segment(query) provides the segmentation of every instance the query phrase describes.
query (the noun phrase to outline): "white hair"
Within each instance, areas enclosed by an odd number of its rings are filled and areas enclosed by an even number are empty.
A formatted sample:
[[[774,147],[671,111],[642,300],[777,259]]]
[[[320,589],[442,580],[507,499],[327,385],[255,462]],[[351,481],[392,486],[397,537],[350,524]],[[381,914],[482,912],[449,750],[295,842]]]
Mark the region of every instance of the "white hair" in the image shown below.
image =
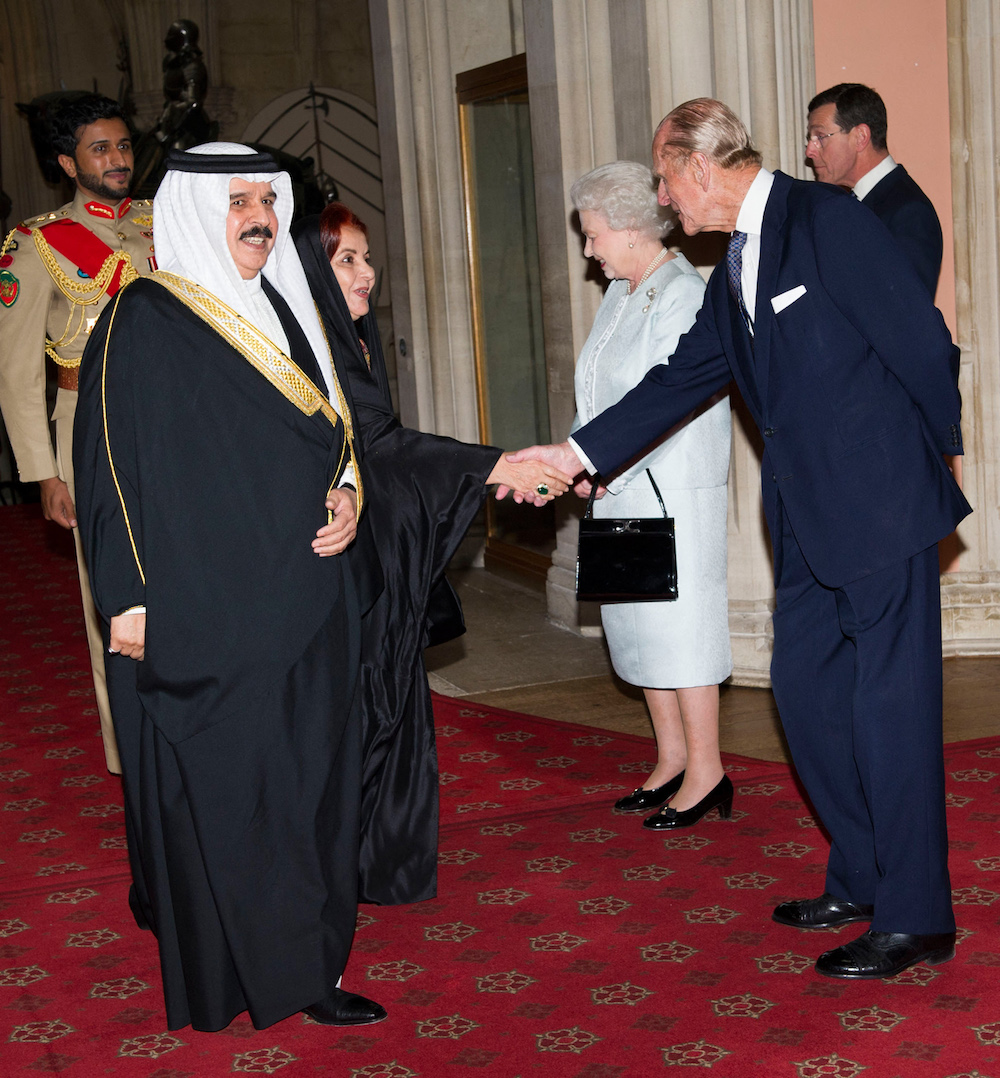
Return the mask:
[[[590,211],[600,214],[614,231],[634,230],[652,238],[661,238],[671,230],[676,222],[676,216],[669,208],[658,205],[656,193],[656,178],[648,166],[632,161],[615,161],[598,167],[577,179],[570,189],[570,199],[576,211]]]

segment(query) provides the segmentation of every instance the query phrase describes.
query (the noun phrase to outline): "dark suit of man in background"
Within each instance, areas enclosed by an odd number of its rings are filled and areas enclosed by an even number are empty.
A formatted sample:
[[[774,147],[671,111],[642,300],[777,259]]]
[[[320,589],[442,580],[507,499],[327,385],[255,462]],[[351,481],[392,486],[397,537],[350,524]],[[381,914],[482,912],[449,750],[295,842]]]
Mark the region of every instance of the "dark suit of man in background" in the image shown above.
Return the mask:
[[[819,180],[851,189],[855,196],[877,215],[906,253],[931,296],[935,295],[942,262],[943,241],[939,219],[932,203],[903,167],[894,161],[887,148],[887,116],[884,102],[877,92],[863,84],[842,83],[820,93],[809,102],[806,154]]]
[[[857,201],[830,187],[766,172],[740,120],[719,101],[700,99],[678,106],[659,126],[652,147],[662,203],[674,206],[685,233],[733,231],[730,253],[709,281],[704,306],[667,365],[653,367],[635,389],[561,445],[523,450],[516,457],[542,456],[568,473],[585,467],[608,476],[733,378],[763,435],[763,501],[774,549],[776,593],[772,687],[797,769],[832,840],[824,895],[777,906],[775,920],[802,928],[822,928],[871,919],[871,930],[818,958],[816,969],[827,977],[889,977],[918,962],[941,963],[953,956],[955,935],[948,874],[943,772],[940,601],[936,543],[971,511],[942,457],[961,452],[960,400],[948,373],[949,333],[922,283],[890,235]]]

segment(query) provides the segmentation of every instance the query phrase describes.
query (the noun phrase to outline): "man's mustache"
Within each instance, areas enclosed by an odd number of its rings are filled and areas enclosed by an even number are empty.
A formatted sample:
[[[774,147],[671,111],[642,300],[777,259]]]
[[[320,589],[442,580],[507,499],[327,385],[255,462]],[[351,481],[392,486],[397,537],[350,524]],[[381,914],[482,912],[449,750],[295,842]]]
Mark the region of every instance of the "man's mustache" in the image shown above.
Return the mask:
[[[239,239],[262,237],[270,239],[274,237],[272,231],[267,225],[256,225],[240,234]]]

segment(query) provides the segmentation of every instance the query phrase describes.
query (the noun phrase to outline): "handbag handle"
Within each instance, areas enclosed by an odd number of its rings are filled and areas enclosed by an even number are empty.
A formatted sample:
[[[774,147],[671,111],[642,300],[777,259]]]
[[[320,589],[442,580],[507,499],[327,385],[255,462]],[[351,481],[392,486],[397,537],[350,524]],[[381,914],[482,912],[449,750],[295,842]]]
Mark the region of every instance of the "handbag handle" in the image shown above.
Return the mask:
[[[590,519],[592,515],[593,506],[600,481],[600,475],[595,475],[592,479],[592,489],[587,504],[584,516],[584,519]],[[666,509],[658,487],[652,475],[651,471],[647,467],[646,472],[652,486],[664,518],[668,517]]]

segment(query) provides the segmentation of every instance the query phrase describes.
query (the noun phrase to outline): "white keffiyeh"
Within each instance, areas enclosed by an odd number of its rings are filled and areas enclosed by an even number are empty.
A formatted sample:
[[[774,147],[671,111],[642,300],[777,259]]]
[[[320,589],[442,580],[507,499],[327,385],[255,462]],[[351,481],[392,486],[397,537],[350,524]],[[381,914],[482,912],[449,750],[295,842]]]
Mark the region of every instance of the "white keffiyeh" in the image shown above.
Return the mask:
[[[262,272],[286,302],[308,340],[326,383],[325,389],[335,409],[338,404],[329,350],[299,257],[289,233],[293,209],[292,184],[287,172],[261,173],[202,174],[169,169],[154,197],[154,243],[158,268],[194,281],[241,315],[288,353],[288,343],[276,314],[261,290],[260,275],[247,282],[241,277],[227,245],[226,230],[231,180],[236,177],[251,182],[270,182],[276,194],[274,209],[279,223],[274,245]],[[256,151],[244,145],[215,141],[188,149],[189,154],[256,155]]]

